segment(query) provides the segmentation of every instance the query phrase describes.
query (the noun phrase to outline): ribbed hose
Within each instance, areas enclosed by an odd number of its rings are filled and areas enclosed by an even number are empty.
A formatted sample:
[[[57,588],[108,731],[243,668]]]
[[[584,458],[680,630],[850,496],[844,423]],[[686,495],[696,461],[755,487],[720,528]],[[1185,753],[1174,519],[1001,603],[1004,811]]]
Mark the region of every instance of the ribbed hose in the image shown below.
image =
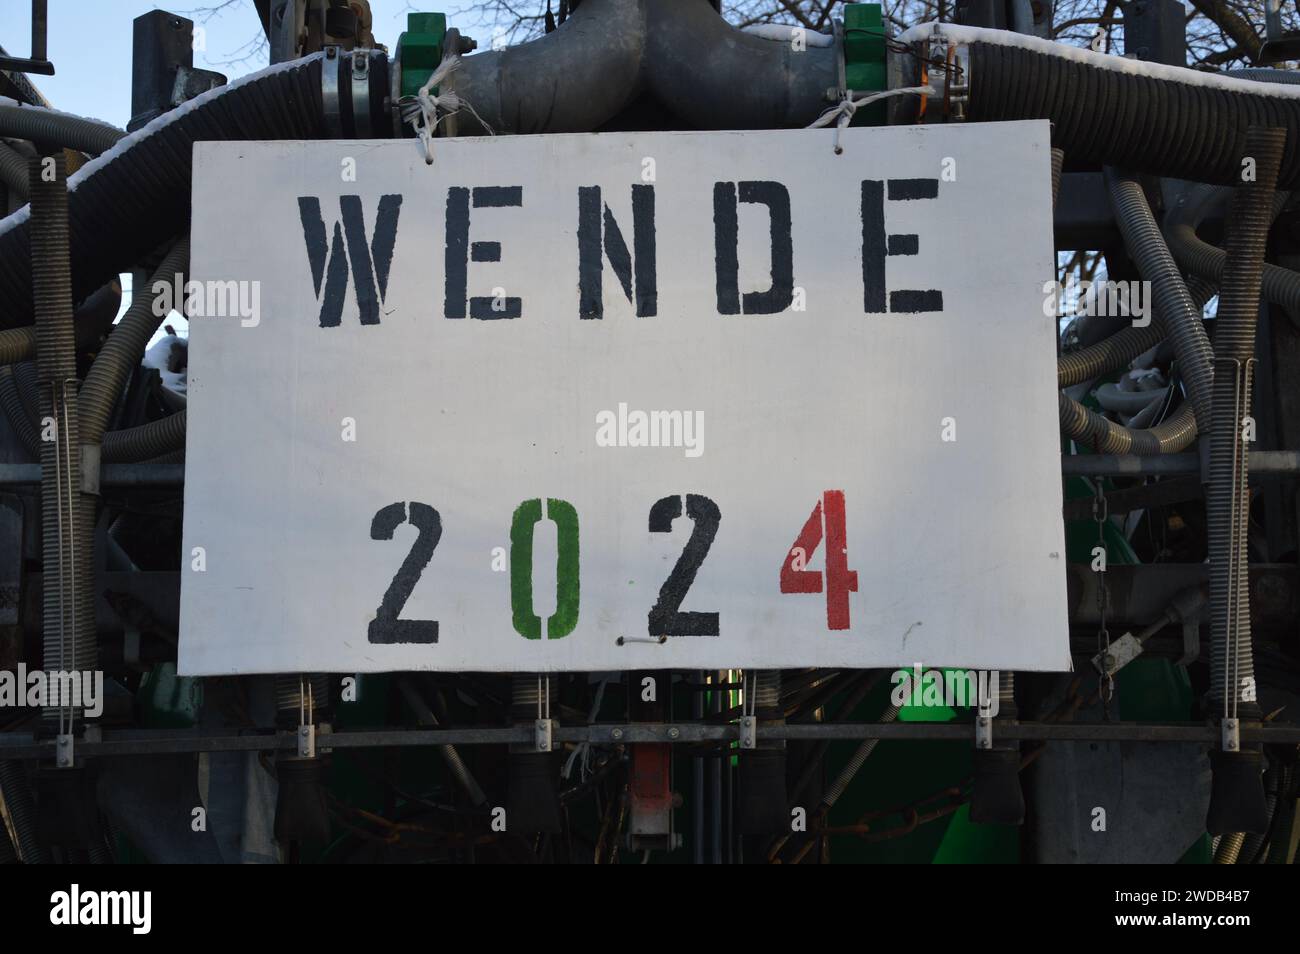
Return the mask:
[[[45,621],[43,666],[46,671],[94,671],[97,661],[93,579],[94,497],[81,493],[80,437],[75,376],[75,347],[68,234],[68,199],[64,153],[52,155],[54,176],[49,182],[43,172],[43,158],[34,156],[29,163],[29,185],[31,193],[31,274],[36,322],[41,417],[58,421],[58,441],[41,441],[42,485],[41,491]],[[59,706],[46,706],[44,714],[47,720],[59,719]]]
[[[102,458],[105,463],[136,462],[154,459],[185,448],[186,432],[186,410],[183,409],[166,417],[133,427],[105,433],[102,440]]]
[[[1151,283],[1151,300],[1155,313],[1161,317],[1171,341],[1198,425],[1203,430],[1209,426],[1214,369],[1212,363],[1213,354],[1202,321],[1202,310],[1193,299],[1155,221],[1139,182],[1130,176],[1107,169],[1106,176],[1115,216],[1127,248],[1144,279]]]
[[[143,259],[161,244],[186,230],[189,218],[193,145],[196,141],[318,139],[326,135],[321,95],[321,54],[317,54],[284,64],[278,64],[197,97],[183,107],[164,114],[79,171],[73,178],[69,204],[74,299],[78,300]],[[0,222],[0,301],[5,302],[0,327],[14,327],[32,323],[32,279],[30,265],[30,223],[23,209]]]
[[[39,378],[35,361],[27,361],[15,364],[11,367],[15,384],[26,408],[28,417],[35,425],[39,419]]]
[[[1292,843],[1292,837],[1297,815],[1295,808],[1297,796],[1300,792],[1297,788],[1297,775],[1300,771],[1300,766],[1282,766],[1276,789],[1277,799],[1274,805],[1274,820],[1267,840],[1255,862],[1272,864],[1287,863],[1287,859]]]
[[[823,813],[834,806],[870,756],[880,740],[873,738],[864,740],[855,751],[830,787],[821,798],[821,805]],[[881,715],[877,721],[881,723],[891,723],[897,720],[901,708],[891,704]]]
[[[15,432],[33,459],[39,459],[40,453],[38,408],[39,404],[39,385],[29,357],[36,352],[35,327],[30,326],[0,332],[0,406]],[[97,349],[103,333],[111,326],[120,306],[121,288],[117,281],[111,281],[91,295],[77,313],[75,320],[75,344],[78,351]]]
[[[1202,323],[1202,307],[1211,290],[1203,283],[1197,283],[1198,297],[1194,297],[1178,269],[1151,212],[1139,182],[1129,176],[1106,169],[1106,176],[1115,215],[1129,252],[1144,279],[1151,284],[1152,325],[1147,328],[1128,328],[1083,352],[1058,359],[1058,382],[1064,386],[1088,379],[1100,368],[1110,368],[1121,356],[1142,344],[1132,357],[1153,346],[1166,334],[1170,337],[1189,398],[1167,421],[1148,429],[1128,428],[1098,414],[1062,392],[1058,396],[1060,424],[1065,435],[1102,453],[1147,456],[1179,452],[1192,444],[1198,434],[1198,422],[1209,423],[1213,376],[1210,345]]]
[[[1179,452],[1192,444],[1198,434],[1191,403],[1185,403],[1166,421],[1150,429],[1131,429],[1112,421],[1068,397],[1064,392],[1058,392],[1059,413],[1061,430],[1074,440],[1100,453],[1148,456]]]
[[[296,725],[301,712],[309,703],[313,711],[325,708],[329,701],[329,676],[323,673],[295,674],[277,674],[274,679],[274,687],[277,712],[286,718],[291,717]],[[308,688],[309,694],[303,691],[304,682]]]
[[[11,366],[0,366],[0,406],[16,435],[34,460],[40,457],[40,443],[38,433],[30,415],[24,405]]]
[[[29,190],[27,178],[27,158],[5,143],[0,142],[0,181],[13,197],[25,202],[29,196]]]
[[[1286,85],[1300,85],[1300,71],[1283,69],[1263,68],[1248,68],[1229,69],[1228,74],[1234,77],[1262,82],[1271,82]]]
[[[1227,255],[1224,250],[1202,240],[1195,232],[1206,207],[1216,194],[1226,190],[1219,187],[1195,185],[1185,193],[1181,201],[1165,214],[1164,231],[1170,248],[1178,262],[1185,270],[1216,284],[1221,283]],[[1300,272],[1267,263],[1263,263],[1261,291],[1266,300],[1283,306],[1294,319],[1300,320]],[[1280,202],[1274,201],[1274,217],[1281,211]]]
[[[75,345],[78,350],[93,350],[98,347],[101,337],[111,327],[120,307],[121,297],[121,287],[115,279],[91,295],[77,312],[75,320]],[[0,331],[0,365],[13,364],[28,360],[34,356],[36,349],[36,335],[33,325]]]
[[[780,700],[782,683],[782,670],[755,670],[753,678],[754,710],[759,713],[761,718],[779,718],[783,712]],[[767,710],[768,716],[761,715],[763,710]]]
[[[1290,134],[1278,184],[1285,189],[1300,183],[1300,158],[1295,150],[1300,123],[1300,99],[1251,91],[1238,92],[1195,83],[1198,74],[1187,71],[1188,82],[1123,72],[1120,65],[1084,62],[1061,55],[995,43],[975,42],[969,44],[970,68],[969,120],[979,122],[1025,119],[1049,119],[1052,123],[1052,142],[1081,163],[1107,165],[1168,177],[1225,184],[1237,183],[1248,127],[1255,125],[1285,128]]]
[[[6,365],[29,359],[35,352],[36,337],[34,327],[27,327],[0,331],[0,365]]]
[[[556,674],[542,675],[537,673],[517,672],[512,675],[512,687],[511,702],[517,718],[525,718],[530,721],[539,717],[539,700],[542,704],[542,711],[545,711],[545,702],[539,690],[546,688],[552,712],[551,718],[556,718],[558,710],[557,679]]]
[[[128,379],[140,362],[148,342],[164,319],[155,313],[153,295],[141,293],[134,295],[131,305],[105,342],[86,377],[80,392],[83,438],[88,443],[96,443],[100,440]],[[157,282],[163,282],[169,287],[184,287],[189,267],[190,241],[185,236],[173,246],[153,274],[147,287],[152,289]],[[174,445],[155,450],[151,456],[175,449]],[[183,446],[184,424],[182,420],[180,427],[181,441]]]
[[[1087,348],[1063,354],[1058,358],[1058,387],[1065,388],[1086,381],[1105,373],[1120,369],[1137,357],[1159,344],[1166,337],[1163,328],[1154,321],[1143,327],[1130,326]]]
[[[129,377],[140,361],[149,340],[164,319],[155,314],[152,295],[135,295],[131,306],[104,343],[82,385],[79,398],[83,442],[91,445],[102,442],[102,458],[105,462],[142,461],[182,449],[185,445],[186,417],[184,410],[153,422],[106,434],[104,430]],[[171,287],[183,287],[188,270],[189,238],[182,238],[170,250],[152,276],[149,287],[160,281]]]
[[[1130,326],[1084,349],[1063,354],[1058,359],[1058,387],[1065,388],[1126,367],[1129,363],[1164,340],[1166,336],[1165,324],[1160,313],[1153,313],[1151,323],[1143,327]],[[1216,292],[1216,287],[1205,280],[1193,275],[1186,282],[1189,293],[1199,313]]]
[[[29,783],[21,763],[12,761],[0,761],[0,791],[18,840],[16,845],[23,861],[28,864],[51,863],[50,852],[40,844],[36,822],[36,812]]]
[[[1215,852],[1213,860],[1214,864],[1236,864],[1244,843],[1245,833],[1235,832],[1223,835]]]
[[[1288,780],[1287,767],[1275,764],[1266,775],[1266,795],[1265,799],[1270,830],[1280,800],[1281,792],[1285,790]],[[1246,833],[1238,863],[1252,864],[1257,862],[1269,839],[1269,830],[1261,833]]]
[[[1255,177],[1237,187],[1230,206],[1225,233],[1226,261],[1216,320],[1214,414],[1210,436],[1209,485],[1206,492],[1209,544],[1212,645],[1211,692],[1213,699],[1239,704],[1243,685],[1253,682],[1253,657],[1250,629],[1247,531],[1249,519],[1248,446],[1242,435],[1244,418],[1250,413],[1250,363],[1254,355],[1262,267],[1272,216],[1274,189],[1287,140],[1285,130],[1251,127],[1242,157],[1254,159]],[[1234,683],[1230,690],[1226,686],[1229,664]],[[1228,660],[1232,640],[1236,641],[1232,660]],[[1257,707],[1248,701],[1247,711]]]
[[[104,122],[40,107],[0,105],[0,137],[29,140],[41,147],[69,148],[96,156],[107,151],[128,134]]]
[[[1000,714],[1015,711],[1015,672],[999,672],[999,708]]]

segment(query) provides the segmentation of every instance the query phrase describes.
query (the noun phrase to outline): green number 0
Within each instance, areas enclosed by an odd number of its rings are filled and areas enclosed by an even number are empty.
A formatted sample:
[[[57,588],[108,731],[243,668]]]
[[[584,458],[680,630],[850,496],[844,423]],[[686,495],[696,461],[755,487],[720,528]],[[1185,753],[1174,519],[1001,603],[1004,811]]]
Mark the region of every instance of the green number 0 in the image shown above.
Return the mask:
[[[510,575],[512,620],[515,630],[527,639],[541,639],[541,619],[534,613],[533,594],[533,542],[535,525],[543,518],[541,498],[534,498],[521,503],[514,512],[511,526]],[[576,509],[567,501],[547,498],[547,517],[557,525],[557,595],[556,612],[547,620],[547,638],[556,639],[568,635],[576,626],[579,615],[579,523]]]

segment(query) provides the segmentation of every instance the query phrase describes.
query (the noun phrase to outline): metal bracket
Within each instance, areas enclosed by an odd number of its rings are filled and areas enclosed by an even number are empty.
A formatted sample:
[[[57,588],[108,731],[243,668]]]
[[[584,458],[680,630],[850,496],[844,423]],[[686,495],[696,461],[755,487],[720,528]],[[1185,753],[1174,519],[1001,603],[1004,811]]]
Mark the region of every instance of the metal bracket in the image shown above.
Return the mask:
[[[558,722],[550,718],[550,676],[543,674],[538,674],[537,712],[534,724],[534,749],[539,752],[550,752],[553,748],[553,732]]]
[[[1126,632],[1118,639],[1111,643],[1106,652],[1099,653],[1093,657],[1092,664],[1103,677],[1112,677],[1128,664],[1142,654],[1144,647],[1142,642],[1131,632]]]
[[[31,56],[27,58],[0,56],[0,70],[22,73],[34,73],[44,75],[55,75],[54,64],[47,59],[48,0],[32,0],[31,10],[32,44]]]
[[[75,748],[74,737],[72,733],[61,733],[56,736],[56,757],[55,761],[56,767],[61,769],[73,767],[75,759]]]
[[[740,718],[739,723],[740,734],[739,734],[740,749],[757,749],[757,718],[753,715],[745,715]]]
[[[171,97],[171,106],[179,106],[203,93],[227,84],[227,77],[219,72],[181,65],[177,68]]]
[[[1236,718],[1224,718],[1221,724],[1221,744],[1224,752],[1240,752],[1240,720]]]
[[[975,740],[976,748],[982,750],[989,750],[993,748],[993,719],[985,708],[981,708],[978,712],[975,722]]]
[[[99,495],[100,489],[101,444],[82,444],[80,451],[81,473],[81,491],[86,494]]]
[[[311,724],[303,724],[298,727],[297,734],[297,753],[300,758],[314,758],[316,754],[316,727]]]

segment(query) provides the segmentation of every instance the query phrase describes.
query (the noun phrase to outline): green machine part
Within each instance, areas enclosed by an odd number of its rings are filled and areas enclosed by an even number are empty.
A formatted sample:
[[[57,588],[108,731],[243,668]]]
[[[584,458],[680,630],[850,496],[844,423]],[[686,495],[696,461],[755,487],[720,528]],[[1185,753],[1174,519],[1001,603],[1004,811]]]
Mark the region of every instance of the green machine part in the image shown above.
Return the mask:
[[[400,75],[399,96],[415,96],[442,60],[447,24],[445,13],[408,13],[406,31],[399,36],[397,46]]]
[[[843,22],[844,30],[845,84],[855,98],[887,88],[887,73],[885,31],[881,4],[871,3],[850,3],[845,5]],[[857,112],[852,121],[852,126],[883,125],[886,121],[885,103],[878,103]]]

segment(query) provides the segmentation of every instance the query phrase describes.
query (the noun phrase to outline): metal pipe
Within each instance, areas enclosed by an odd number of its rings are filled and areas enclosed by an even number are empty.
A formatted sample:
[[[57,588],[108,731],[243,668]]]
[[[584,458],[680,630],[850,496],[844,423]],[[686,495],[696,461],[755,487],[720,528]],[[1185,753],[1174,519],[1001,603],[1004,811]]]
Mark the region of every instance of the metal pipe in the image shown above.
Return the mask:
[[[649,89],[660,102],[693,127],[704,129],[748,129],[802,127],[808,125],[832,104],[827,94],[840,86],[841,43],[796,49],[792,43],[776,43],[732,27],[706,4],[671,0],[647,0],[645,73]]]
[[[645,18],[641,0],[586,0],[563,26],[542,38],[498,51],[483,52],[462,58],[446,85],[473,108],[456,114],[459,133],[482,134],[485,126],[496,134],[525,134],[594,131],[619,112],[640,92],[645,41]]]
[[[0,137],[30,140],[40,148],[47,147],[68,148],[96,155],[107,151],[127,135],[124,131],[101,121],[28,105],[0,105]]]

